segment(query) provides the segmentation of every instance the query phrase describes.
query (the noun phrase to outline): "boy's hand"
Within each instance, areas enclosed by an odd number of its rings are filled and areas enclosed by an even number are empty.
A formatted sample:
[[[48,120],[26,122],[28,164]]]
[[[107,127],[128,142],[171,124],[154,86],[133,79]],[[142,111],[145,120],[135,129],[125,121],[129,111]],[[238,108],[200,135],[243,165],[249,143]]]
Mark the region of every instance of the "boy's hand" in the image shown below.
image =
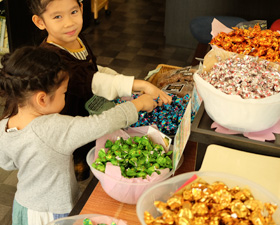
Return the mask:
[[[158,104],[157,103],[153,98],[152,96],[147,94],[142,94],[144,95],[140,95],[138,98],[131,101],[135,106],[138,112],[141,111],[145,111],[149,112],[153,111],[153,109],[157,107]]]
[[[151,95],[154,99],[157,99],[159,97],[158,101],[158,105],[161,106],[163,104],[170,104],[173,98],[166,93],[161,90],[151,83],[143,80],[136,80],[134,81],[133,90],[136,91],[142,91],[143,93]]]
[[[162,104],[171,104],[172,98],[171,96],[170,96],[166,93],[155,86],[151,84],[152,85],[151,87],[147,87],[148,90],[145,90],[144,93],[149,94],[153,96],[153,98],[157,99],[157,102],[159,106],[162,106]]]

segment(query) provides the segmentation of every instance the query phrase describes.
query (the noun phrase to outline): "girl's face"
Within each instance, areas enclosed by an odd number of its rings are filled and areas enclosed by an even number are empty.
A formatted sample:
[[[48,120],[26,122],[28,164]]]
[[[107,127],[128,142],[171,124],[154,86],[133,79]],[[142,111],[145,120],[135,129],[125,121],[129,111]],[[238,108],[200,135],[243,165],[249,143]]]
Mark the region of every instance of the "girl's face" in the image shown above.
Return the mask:
[[[48,97],[49,101],[48,100],[47,113],[45,114],[57,113],[61,112],[65,105],[65,94],[67,91],[68,84],[69,78],[68,78],[62,82],[60,86],[55,92],[53,95]]]
[[[71,48],[76,41],[78,36],[82,29],[83,24],[82,9],[82,3],[80,7],[76,0],[54,0],[49,3],[46,8],[46,11],[42,14],[42,18],[38,17],[36,23],[33,18],[34,23],[42,30],[46,29],[48,33],[48,41],[53,42],[67,48]]]

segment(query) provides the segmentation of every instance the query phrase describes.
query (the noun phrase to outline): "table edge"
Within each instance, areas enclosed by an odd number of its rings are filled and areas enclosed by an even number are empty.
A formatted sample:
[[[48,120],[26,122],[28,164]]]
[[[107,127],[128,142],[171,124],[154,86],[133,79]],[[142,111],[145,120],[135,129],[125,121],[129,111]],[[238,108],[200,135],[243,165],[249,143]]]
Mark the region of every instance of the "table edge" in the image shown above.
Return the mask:
[[[93,176],[93,177],[82,194],[80,198],[79,198],[77,202],[69,214],[69,216],[77,215],[80,214],[80,213],[87,201],[99,181],[96,177]]]

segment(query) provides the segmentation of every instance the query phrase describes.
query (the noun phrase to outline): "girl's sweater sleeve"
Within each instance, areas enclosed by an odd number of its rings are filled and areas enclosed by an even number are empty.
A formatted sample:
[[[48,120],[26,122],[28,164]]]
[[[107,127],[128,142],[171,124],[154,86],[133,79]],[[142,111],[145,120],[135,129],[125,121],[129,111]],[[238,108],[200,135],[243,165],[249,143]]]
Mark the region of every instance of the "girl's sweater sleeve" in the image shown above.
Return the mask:
[[[36,120],[36,123],[33,123],[33,128],[40,140],[51,148],[64,154],[71,154],[75,149],[95,140],[104,135],[115,131],[122,128],[125,128],[138,121],[138,113],[135,106],[132,102],[127,102],[118,105],[106,111],[99,115],[94,115],[86,117],[82,117],[78,116],[74,117],[57,114],[52,114],[45,116],[43,116]]]
[[[92,90],[93,94],[104,97],[105,98],[109,100],[112,100],[118,97],[129,96],[131,96],[132,92],[132,88],[134,80],[134,76],[127,76],[120,74],[116,75],[98,72],[96,72],[93,77],[92,82]]]

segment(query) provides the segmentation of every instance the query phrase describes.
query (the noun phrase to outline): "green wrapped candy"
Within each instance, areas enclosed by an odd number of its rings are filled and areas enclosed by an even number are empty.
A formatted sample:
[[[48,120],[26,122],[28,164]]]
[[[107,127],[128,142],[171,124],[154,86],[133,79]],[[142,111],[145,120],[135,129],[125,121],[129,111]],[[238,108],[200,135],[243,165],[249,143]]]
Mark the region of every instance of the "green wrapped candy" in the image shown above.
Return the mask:
[[[120,147],[120,145],[119,144],[115,144],[111,147],[112,151],[116,152],[114,151],[117,151]]]
[[[133,143],[132,138],[128,138],[125,142],[126,144],[131,146]]]
[[[112,161],[110,160],[114,159],[114,156],[110,153],[107,153],[106,156],[106,160],[108,161]]]
[[[102,172],[105,172],[105,165],[101,164],[98,164],[96,168],[98,170]]]
[[[134,177],[138,174],[137,173],[135,168],[128,168],[126,171],[126,175],[129,177]]]
[[[135,136],[133,139],[135,143],[139,143],[141,139],[141,137]]]
[[[136,137],[131,137],[126,140],[120,138],[114,142],[107,140],[104,147],[108,149],[106,154],[105,149],[100,149],[98,153],[98,157],[94,163],[92,164],[93,168],[104,172],[106,167],[106,163],[110,162],[114,165],[120,167],[122,176],[129,178],[137,177],[141,177],[145,179],[147,175],[150,175],[154,172],[160,174],[159,170],[167,168],[172,169],[172,161],[170,157],[172,153],[172,151],[165,153],[164,149],[162,145],[155,144],[146,136],[139,137],[135,136]]]
[[[148,173],[141,171],[143,172],[139,172],[136,174],[138,178],[139,177],[146,178],[147,174]]]
[[[86,218],[83,220],[83,225],[93,225],[92,221],[90,219]]]
[[[118,166],[119,166],[119,161],[116,159],[112,159],[109,161],[113,164],[111,165]]]
[[[135,157],[131,158],[130,157],[129,163],[134,167],[138,166],[137,165],[137,158]]]
[[[105,144],[105,148],[111,148],[113,144],[113,142],[109,140],[107,140]]]

